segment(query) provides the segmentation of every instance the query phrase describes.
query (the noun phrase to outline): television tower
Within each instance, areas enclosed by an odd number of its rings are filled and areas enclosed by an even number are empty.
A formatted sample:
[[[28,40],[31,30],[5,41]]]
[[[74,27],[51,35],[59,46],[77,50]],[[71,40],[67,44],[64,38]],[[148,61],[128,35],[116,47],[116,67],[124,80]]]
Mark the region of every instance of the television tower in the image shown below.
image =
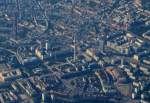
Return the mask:
[[[20,14],[20,7],[19,3],[20,5],[19,0],[16,0],[16,9],[14,15],[14,21],[13,28],[13,32],[15,36],[16,41],[17,40],[18,32],[18,16],[20,18],[21,17]]]
[[[74,33],[73,41],[74,43],[74,61],[76,61],[76,34]]]

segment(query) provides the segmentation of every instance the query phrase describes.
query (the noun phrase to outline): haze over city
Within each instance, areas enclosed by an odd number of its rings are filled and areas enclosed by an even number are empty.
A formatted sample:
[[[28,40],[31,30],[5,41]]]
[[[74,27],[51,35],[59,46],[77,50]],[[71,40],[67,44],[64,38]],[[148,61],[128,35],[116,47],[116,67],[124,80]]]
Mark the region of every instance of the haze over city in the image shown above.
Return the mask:
[[[0,103],[150,103],[150,26],[150,0],[0,0]]]

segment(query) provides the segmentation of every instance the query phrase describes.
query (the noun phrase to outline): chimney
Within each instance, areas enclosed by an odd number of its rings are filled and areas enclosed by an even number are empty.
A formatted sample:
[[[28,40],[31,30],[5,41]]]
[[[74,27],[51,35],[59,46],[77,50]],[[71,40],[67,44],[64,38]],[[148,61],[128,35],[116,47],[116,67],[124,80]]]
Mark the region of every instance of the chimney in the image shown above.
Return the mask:
[[[48,40],[46,40],[45,46],[46,52],[48,49]]]

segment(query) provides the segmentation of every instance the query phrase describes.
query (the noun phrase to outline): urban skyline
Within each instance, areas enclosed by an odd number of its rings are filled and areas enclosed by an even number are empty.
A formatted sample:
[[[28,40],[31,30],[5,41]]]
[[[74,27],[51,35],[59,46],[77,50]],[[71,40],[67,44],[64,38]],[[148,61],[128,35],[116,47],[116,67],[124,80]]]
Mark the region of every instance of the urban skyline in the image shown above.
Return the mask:
[[[150,24],[150,0],[0,0],[0,103],[149,103],[150,101]]]

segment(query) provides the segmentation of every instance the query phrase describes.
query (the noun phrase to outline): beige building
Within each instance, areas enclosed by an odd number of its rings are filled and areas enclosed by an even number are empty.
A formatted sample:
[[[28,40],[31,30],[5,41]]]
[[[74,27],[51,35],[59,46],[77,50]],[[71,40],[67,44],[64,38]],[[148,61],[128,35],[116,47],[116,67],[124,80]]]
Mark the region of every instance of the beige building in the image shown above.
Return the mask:
[[[139,8],[139,7],[143,6],[141,4],[141,0],[134,0],[134,5]]]

